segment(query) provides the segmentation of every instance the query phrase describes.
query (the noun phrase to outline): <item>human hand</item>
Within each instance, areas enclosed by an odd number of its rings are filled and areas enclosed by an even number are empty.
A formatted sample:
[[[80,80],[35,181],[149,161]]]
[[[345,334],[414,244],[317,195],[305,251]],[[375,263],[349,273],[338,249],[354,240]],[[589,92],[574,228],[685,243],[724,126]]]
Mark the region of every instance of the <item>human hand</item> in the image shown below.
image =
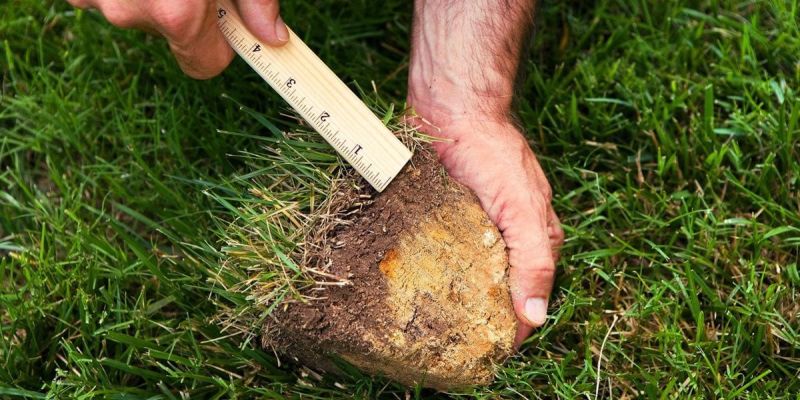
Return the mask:
[[[416,111],[423,116],[429,115],[433,120],[444,121],[443,125],[437,126],[424,122],[419,126],[429,134],[445,140],[433,143],[442,163],[452,177],[475,192],[482,206],[501,232],[506,243],[511,268],[509,281],[513,305],[519,324],[514,345],[519,346],[530,334],[533,328],[545,323],[548,300],[553,285],[555,266],[564,237],[558,218],[551,205],[551,188],[535,156],[524,137],[511,121],[503,120],[448,120],[423,108]]]
[[[452,177],[475,192],[483,207],[501,232],[506,243],[511,268],[509,282],[514,309],[519,323],[515,343],[518,347],[534,328],[545,323],[549,295],[553,286],[555,264],[564,235],[552,206],[550,186],[525,138],[512,121],[512,103],[527,34],[532,25],[536,1],[530,0],[477,0],[465,2],[449,2],[433,0],[415,0],[411,58],[409,68],[408,101],[420,118],[414,119],[426,133],[446,140],[434,145],[441,161]]]
[[[215,0],[66,0],[74,6],[81,8],[97,8],[111,24],[123,28],[135,28],[162,35],[168,42],[171,50],[183,71],[188,75],[197,79],[209,79],[221,73],[232,61],[234,53],[217,26],[217,9]],[[289,37],[288,29],[280,17],[278,0],[237,0],[236,4],[243,21],[253,34],[270,46],[279,46],[287,42]]]

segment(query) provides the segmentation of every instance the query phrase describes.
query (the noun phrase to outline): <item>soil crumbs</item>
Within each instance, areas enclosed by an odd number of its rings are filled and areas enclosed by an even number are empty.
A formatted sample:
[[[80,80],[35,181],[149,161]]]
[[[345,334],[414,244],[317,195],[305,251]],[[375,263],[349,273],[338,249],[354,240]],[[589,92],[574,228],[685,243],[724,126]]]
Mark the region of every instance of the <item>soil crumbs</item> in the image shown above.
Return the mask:
[[[290,349],[292,354],[306,358],[302,348],[309,346],[314,358],[318,358],[318,346],[321,342],[325,349],[332,352],[359,353],[369,351],[371,345],[360,340],[367,331],[380,330],[386,325],[380,316],[386,315],[383,293],[388,289],[378,265],[396,245],[402,233],[415,227],[423,216],[458,196],[453,190],[451,181],[436,158],[435,152],[427,145],[418,149],[412,159],[390,185],[369,204],[362,209],[352,213],[351,217],[328,231],[324,247],[315,250],[307,259],[319,269],[353,283],[341,286],[324,285],[321,296],[315,292],[309,296],[321,299],[305,303],[293,302],[275,313],[275,320],[279,322],[278,332],[268,332],[276,327],[268,326],[264,339],[265,343],[278,349]],[[353,204],[359,195],[350,189],[335,195],[350,197]],[[300,335],[285,335],[287,329],[305,331]],[[336,343],[336,348],[328,348],[324,343]],[[306,343],[313,336],[317,343]],[[350,348],[339,348],[342,344]]]
[[[431,364],[440,380],[431,376],[430,385],[446,389],[451,378],[460,379],[459,373],[479,372],[458,385],[491,380],[491,364],[510,355],[515,323],[505,280],[507,260],[499,234],[480,208],[473,194],[451,179],[444,171],[431,146],[420,146],[410,162],[381,195],[375,197],[371,203],[343,213],[344,217],[324,234],[326,240],[305,258],[308,266],[350,282],[344,286],[324,282],[309,290],[308,296],[316,299],[305,302],[287,302],[274,312],[264,329],[263,341],[266,346],[293,357],[295,362],[333,372],[339,371],[333,359],[342,358],[373,373],[387,373],[406,384],[414,384]],[[463,221],[468,233],[438,231],[450,242],[434,244],[435,248],[449,252],[445,259],[405,259],[401,274],[431,281],[434,292],[420,292],[412,299],[400,298],[406,307],[403,316],[398,321],[396,298],[388,305],[392,289],[387,283],[397,256],[406,257],[400,242],[412,242],[424,246],[431,239],[417,232],[428,229],[432,221],[441,221],[443,211],[449,207],[450,225]],[[470,276],[454,282],[438,271],[472,247],[486,248],[474,256],[463,260],[467,265],[460,268]],[[450,300],[438,296],[457,296],[464,292],[472,299],[455,301],[458,312],[442,305]],[[346,196],[352,204],[358,204],[363,196],[347,191],[335,195]],[[419,284],[419,279],[413,278],[402,286]],[[434,289],[449,281],[450,288]],[[475,352],[464,352],[465,347],[476,347]],[[442,374],[439,365],[449,372]],[[481,309],[483,303],[492,305]]]

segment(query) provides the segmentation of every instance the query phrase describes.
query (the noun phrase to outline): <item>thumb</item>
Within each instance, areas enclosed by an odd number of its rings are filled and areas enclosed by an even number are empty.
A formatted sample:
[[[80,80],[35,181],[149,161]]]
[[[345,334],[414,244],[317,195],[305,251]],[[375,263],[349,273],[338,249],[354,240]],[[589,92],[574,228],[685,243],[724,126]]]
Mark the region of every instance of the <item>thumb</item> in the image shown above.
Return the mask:
[[[248,28],[255,36],[264,41],[271,46],[280,46],[289,41],[289,31],[279,14],[279,0],[238,0],[238,9],[244,22]]]
[[[518,191],[513,199],[505,205],[499,226],[509,251],[510,275],[510,286],[513,306],[520,324],[517,335],[518,344],[528,336],[532,328],[543,325],[546,319],[549,296],[553,286],[555,266],[547,221],[549,208],[545,198],[536,192]]]

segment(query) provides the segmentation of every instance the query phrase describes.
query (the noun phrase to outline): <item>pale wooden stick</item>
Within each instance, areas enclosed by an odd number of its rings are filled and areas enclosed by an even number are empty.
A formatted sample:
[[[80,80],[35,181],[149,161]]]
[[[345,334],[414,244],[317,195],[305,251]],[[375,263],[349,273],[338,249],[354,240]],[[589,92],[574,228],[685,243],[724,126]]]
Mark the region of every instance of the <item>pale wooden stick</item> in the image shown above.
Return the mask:
[[[411,157],[411,153],[381,122],[359,98],[336,76],[296,34],[289,29],[289,42],[282,47],[271,47],[262,43],[246,29],[230,0],[218,0],[219,27],[234,50],[319,133],[378,191],[383,191]]]

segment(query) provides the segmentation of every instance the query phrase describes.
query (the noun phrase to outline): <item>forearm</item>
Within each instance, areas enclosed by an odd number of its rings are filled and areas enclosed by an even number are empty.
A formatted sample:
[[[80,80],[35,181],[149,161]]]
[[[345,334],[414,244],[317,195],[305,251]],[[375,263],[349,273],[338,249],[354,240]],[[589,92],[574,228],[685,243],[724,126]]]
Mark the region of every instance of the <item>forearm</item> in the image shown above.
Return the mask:
[[[535,0],[416,0],[412,40],[412,50],[409,77],[409,102],[416,108],[428,111],[425,117],[440,125],[459,119],[486,118],[486,116],[507,117],[511,110],[516,78],[522,56],[532,23],[535,4]]]

